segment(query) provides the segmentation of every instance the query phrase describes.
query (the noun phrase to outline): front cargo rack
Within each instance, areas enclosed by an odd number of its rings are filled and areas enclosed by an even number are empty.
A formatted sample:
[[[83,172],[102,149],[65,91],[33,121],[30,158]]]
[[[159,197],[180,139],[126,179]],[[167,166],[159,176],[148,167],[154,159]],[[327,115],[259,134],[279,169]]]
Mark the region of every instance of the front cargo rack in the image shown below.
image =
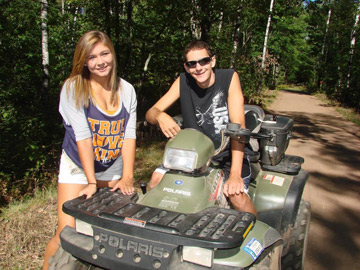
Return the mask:
[[[63,211],[79,220],[89,224],[95,229],[100,228],[125,235],[131,236],[131,235],[153,241],[159,241],[170,244],[186,246],[194,246],[206,248],[232,248],[240,246],[243,240],[252,227],[255,221],[255,216],[250,213],[238,211],[234,209],[227,209],[215,207],[211,207],[197,213],[190,214],[186,214],[143,205],[135,203],[139,196],[136,193],[132,195],[128,195],[122,194],[120,190],[113,192],[108,188],[101,188],[91,198],[87,199],[83,196],[67,202],[63,205]]]

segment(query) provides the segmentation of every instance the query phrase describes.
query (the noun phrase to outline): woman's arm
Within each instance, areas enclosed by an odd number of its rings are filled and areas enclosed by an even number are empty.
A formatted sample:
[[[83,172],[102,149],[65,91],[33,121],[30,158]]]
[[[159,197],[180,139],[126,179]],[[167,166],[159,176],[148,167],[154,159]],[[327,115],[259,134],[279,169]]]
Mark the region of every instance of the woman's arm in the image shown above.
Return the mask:
[[[88,196],[87,197],[87,198],[91,197],[96,191],[96,186],[97,188],[96,181],[94,163],[94,156],[92,142],[92,138],[88,138],[83,140],[77,141],[77,146],[80,159],[82,166],[88,182],[89,183],[87,187],[86,187],[80,192],[79,196],[84,195]]]
[[[134,171],[135,155],[136,143],[136,139],[129,138],[124,140],[121,152],[122,153],[123,165],[123,169],[122,176],[120,180],[114,187],[112,191],[119,189],[125,194],[131,194],[135,191],[134,184]]]

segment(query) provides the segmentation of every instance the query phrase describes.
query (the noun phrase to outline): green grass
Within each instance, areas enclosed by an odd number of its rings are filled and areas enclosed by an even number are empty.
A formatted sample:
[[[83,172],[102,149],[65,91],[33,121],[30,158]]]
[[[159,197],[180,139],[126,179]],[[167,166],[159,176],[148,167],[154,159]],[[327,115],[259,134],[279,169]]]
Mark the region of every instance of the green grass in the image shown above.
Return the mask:
[[[305,86],[303,85],[292,85],[282,84],[280,85],[279,85],[275,88],[278,90],[294,91],[301,92],[307,92],[307,90]]]
[[[0,217],[0,221],[6,220],[10,220],[12,218],[28,211],[31,209],[35,208],[40,205],[44,205],[49,202],[50,199],[56,198],[56,191],[55,187],[48,187],[50,188],[40,191],[36,191],[34,195],[31,197],[25,197],[24,199],[17,201],[12,202],[9,206],[2,209]]]
[[[350,108],[346,108],[342,106],[337,102],[330,100],[326,95],[322,93],[317,92],[312,95],[314,95],[325,103],[335,108],[335,110],[341,114],[345,118],[360,127],[360,115],[355,110]],[[283,84],[277,86],[275,90],[267,90],[263,92],[261,97],[262,103],[263,108],[267,108],[276,98],[278,91],[286,90],[287,91],[292,91],[310,93],[306,87],[302,85],[289,85]]]
[[[56,211],[56,192],[55,188],[50,188],[46,190],[36,192],[32,198],[27,198],[23,200],[13,202],[7,207],[3,209],[0,218],[0,225],[2,232],[2,236],[0,239],[0,269],[6,270],[19,269],[17,270],[28,269],[41,269],[43,260],[43,256],[47,243],[53,235],[56,227],[57,218]]]
[[[135,185],[138,186],[142,183],[148,183],[154,170],[161,164],[163,155],[164,147],[165,149],[166,140],[155,140],[157,141],[152,141],[144,143],[138,143],[136,153],[135,172],[134,170]]]
[[[317,92],[314,95],[328,105],[329,105],[335,108],[335,110],[341,114],[345,118],[358,126],[360,126],[360,115],[354,109],[350,108],[343,107],[341,104],[335,101],[329,99],[325,94]]]

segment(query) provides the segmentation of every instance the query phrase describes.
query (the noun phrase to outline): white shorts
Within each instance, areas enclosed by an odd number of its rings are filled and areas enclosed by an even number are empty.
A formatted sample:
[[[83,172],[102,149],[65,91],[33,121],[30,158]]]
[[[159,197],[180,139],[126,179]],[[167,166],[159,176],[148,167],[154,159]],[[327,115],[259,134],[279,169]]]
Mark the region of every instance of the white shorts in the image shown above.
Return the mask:
[[[81,184],[88,184],[88,182],[83,169],[79,167],[69,158],[67,154],[63,151],[61,156],[59,172],[58,183]],[[103,172],[95,173],[96,180],[109,181],[121,179],[123,166],[122,158],[118,157],[112,166]]]

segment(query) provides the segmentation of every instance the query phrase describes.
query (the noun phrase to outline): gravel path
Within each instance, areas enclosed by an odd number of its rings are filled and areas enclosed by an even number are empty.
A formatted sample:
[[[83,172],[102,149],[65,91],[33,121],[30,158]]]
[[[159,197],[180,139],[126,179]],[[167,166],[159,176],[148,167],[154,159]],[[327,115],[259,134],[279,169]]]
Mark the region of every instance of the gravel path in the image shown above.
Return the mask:
[[[299,155],[306,159],[302,167],[311,174],[304,191],[304,198],[312,204],[312,213],[306,260],[305,270],[352,270],[360,269],[360,139],[360,128],[345,119],[331,107],[313,96],[298,92],[282,91],[269,109],[271,113],[284,115],[292,117],[295,122],[293,136],[286,154]]]

